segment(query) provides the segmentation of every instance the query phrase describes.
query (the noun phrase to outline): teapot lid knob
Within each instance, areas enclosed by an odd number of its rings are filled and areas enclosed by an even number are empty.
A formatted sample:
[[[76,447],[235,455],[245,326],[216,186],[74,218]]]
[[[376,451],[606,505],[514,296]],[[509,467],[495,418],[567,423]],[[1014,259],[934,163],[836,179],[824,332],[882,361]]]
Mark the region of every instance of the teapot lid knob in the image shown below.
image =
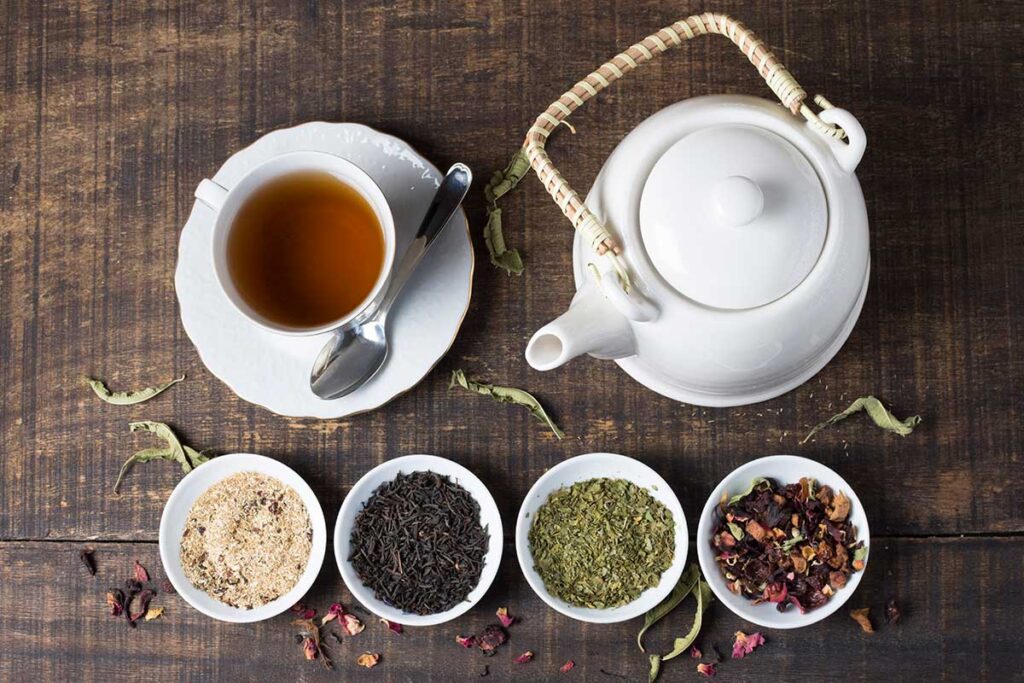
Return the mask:
[[[750,223],[760,216],[764,207],[764,198],[760,187],[750,178],[740,175],[735,175],[724,178],[713,185],[711,193],[717,217],[722,224],[729,227],[739,227]]]

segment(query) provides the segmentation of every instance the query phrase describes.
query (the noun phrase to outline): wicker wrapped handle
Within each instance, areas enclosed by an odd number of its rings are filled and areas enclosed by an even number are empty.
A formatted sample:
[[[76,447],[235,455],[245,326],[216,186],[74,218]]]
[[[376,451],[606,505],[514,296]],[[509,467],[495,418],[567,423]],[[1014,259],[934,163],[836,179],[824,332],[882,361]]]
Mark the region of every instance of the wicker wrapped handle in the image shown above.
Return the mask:
[[[807,94],[760,38],[740,22],[725,14],[708,12],[678,21],[645,38],[614,57],[577,83],[549,106],[536,120],[527,133],[524,145],[527,158],[548,192],[565,215],[600,256],[611,252],[614,267],[628,290],[628,279],[624,266],[617,257],[622,250],[609,231],[592,213],[555,167],[545,148],[547,140],[552,131],[582,105],[612,83],[662,53],[696,36],[713,33],[728,37],[747,57],[782,103],[795,115],[803,115],[819,134],[838,139],[846,137],[842,129],[824,121],[804,103]],[[824,110],[833,106],[819,95],[814,101]]]

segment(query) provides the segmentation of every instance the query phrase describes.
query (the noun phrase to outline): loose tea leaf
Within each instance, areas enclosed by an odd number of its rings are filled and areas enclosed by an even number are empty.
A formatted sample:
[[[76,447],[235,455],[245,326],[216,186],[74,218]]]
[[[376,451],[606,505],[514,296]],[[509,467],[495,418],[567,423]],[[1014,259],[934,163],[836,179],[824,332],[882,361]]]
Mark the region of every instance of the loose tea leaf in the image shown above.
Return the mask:
[[[670,511],[646,490],[624,479],[595,478],[553,491],[534,514],[528,536],[535,567],[549,592],[571,604],[596,609],[612,608],[631,602],[647,589],[659,584],[662,573],[671,566],[675,550],[675,521]]]
[[[564,433],[549,416],[539,402],[532,394],[517,388],[490,384],[480,381],[468,379],[462,369],[455,369],[452,374],[449,389],[458,386],[482,395],[488,396],[502,403],[510,403],[526,407],[532,415],[546,425],[555,435],[559,439],[564,438]]]
[[[85,549],[78,552],[80,560],[92,576],[95,576],[97,571],[94,555],[94,549]]]
[[[669,596],[645,615],[644,624],[637,636],[637,642],[640,649],[644,652],[643,639],[648,629],[671,612],[688,596],[694,594],[697,603],[694,620],[688,633],[681,637],[675,637],[673,650],[666,654],[650,654],[649,683],[653,683],[659,675],[663,663],[687,652],[698,636],[702,626],[702,615],[710,605],[712,598],[710,586],[702,580],[698,566],[692,563],[684,571],[679,581]]]
[[[739,494],[732,496],[728,501],[727,505],[733,505],[749,495],[755,487],[766,480],[762,477],[755,477],[747,490]],[[740,541],[740,538],[736,539]]]
[[[842,420],[858,412],[866,411],[871,418],[878,427],[902,436],[909,435],[921,421],[921,417],[916,415],[900,420],[884,407],[881,401],[873,396],[865,396],[857,399],[845,410],[831,417],[813,428],[800,443],[805,443],[821,430]]]
[[[484,231],[484,238],[492,264],[510,274],[520,275],[524,268],[521,257],[517,250],[508,248],[505,241],[502,229],[502,213],[496,201],[512,190],[530,170],[530,164],[522,146],[516,152],[505,169],[494,174],[484,190],[487,210],[487,219]]]
[[[131,422],[129,425],[131,432],[146,431],[151,432],[164,439],[167,443],[167,448],[171,450],[173,454],[173,458],[181,464],[183,470],[186,474],[190,472],[193,467],[186,455],[183,447],[180,441],[169,426],[163,423],[150,421]]]
[[[86,376],[84,379],[98,397],[108,403],[116,405],[132,405],[144,402],[156,396],[175,384],[185,380],[185,374],[167,382],[135,391],[111,391],[102,380]]]
[[[887,624],[897,624],[901,618],[901,612],[894,597],[887,601],[885,608],[885,620]]]

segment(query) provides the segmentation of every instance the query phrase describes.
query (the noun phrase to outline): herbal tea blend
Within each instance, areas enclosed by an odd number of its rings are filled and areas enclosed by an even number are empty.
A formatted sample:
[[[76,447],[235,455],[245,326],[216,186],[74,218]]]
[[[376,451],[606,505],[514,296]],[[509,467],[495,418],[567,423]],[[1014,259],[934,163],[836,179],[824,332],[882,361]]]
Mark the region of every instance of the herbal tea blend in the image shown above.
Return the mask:
[[[718,518],[711,541],[719,565],[731,591],[753,600],[755,604],[767,601],[777,603],[778,611],[785,611],[790,603],[803,612],[824,605],[835,592],[843,587],[852,573],[863,569],[867,551],[863,541],[856,540],[856,530],[849,521],[850,499],[842,492],[834,492],[829,486],[818,486],[814,479],[803,478],[797,483],[780,486],[771,479],[755,478],[748,491],[723,500],[718,507]]]
[[[364,585],[373,590],[375,597],[405,612],[424,615],[447,611],[465,599],[479,582],[489,542],[488,530],[480,523],[480,506],[468,492],[449,478],[429,471],[399,473],[395,479],[378,487],[357,515],[351,537],[350,561]]]
[[[186,577],[196,587],[229,606],[251,609],[269,603],[291,590],[298,582],[308,563],[312,548],[312,527],[307,509],[297,493],[278,479],[255,472],[241,472],[219,481],[199,496],[188,515],[180,546],[182,568]]]
[[[674,556],[675,522],[669,510],[641,487],[622,479],[596,478],[555,491],[536,512],[529,533],[529,543],[537,571],[552,594],[574,605],[599,609],[617,607],[635,600],[644,591],[658,584],[662,574],[672,563]]]

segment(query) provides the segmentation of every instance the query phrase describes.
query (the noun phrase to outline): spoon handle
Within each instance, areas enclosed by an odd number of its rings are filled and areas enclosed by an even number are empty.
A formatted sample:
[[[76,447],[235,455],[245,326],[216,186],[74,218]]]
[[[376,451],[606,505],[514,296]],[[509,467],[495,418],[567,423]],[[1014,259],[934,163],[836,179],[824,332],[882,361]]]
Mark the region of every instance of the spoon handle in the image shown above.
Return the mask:
[[[448,171],[425,214],[416,236],[407,249],[393,274],[386,293],[377,309],[385,315],[426,252],[460,205],[467,193],[472,180],[472,173],[465,164],[456,163]]]

